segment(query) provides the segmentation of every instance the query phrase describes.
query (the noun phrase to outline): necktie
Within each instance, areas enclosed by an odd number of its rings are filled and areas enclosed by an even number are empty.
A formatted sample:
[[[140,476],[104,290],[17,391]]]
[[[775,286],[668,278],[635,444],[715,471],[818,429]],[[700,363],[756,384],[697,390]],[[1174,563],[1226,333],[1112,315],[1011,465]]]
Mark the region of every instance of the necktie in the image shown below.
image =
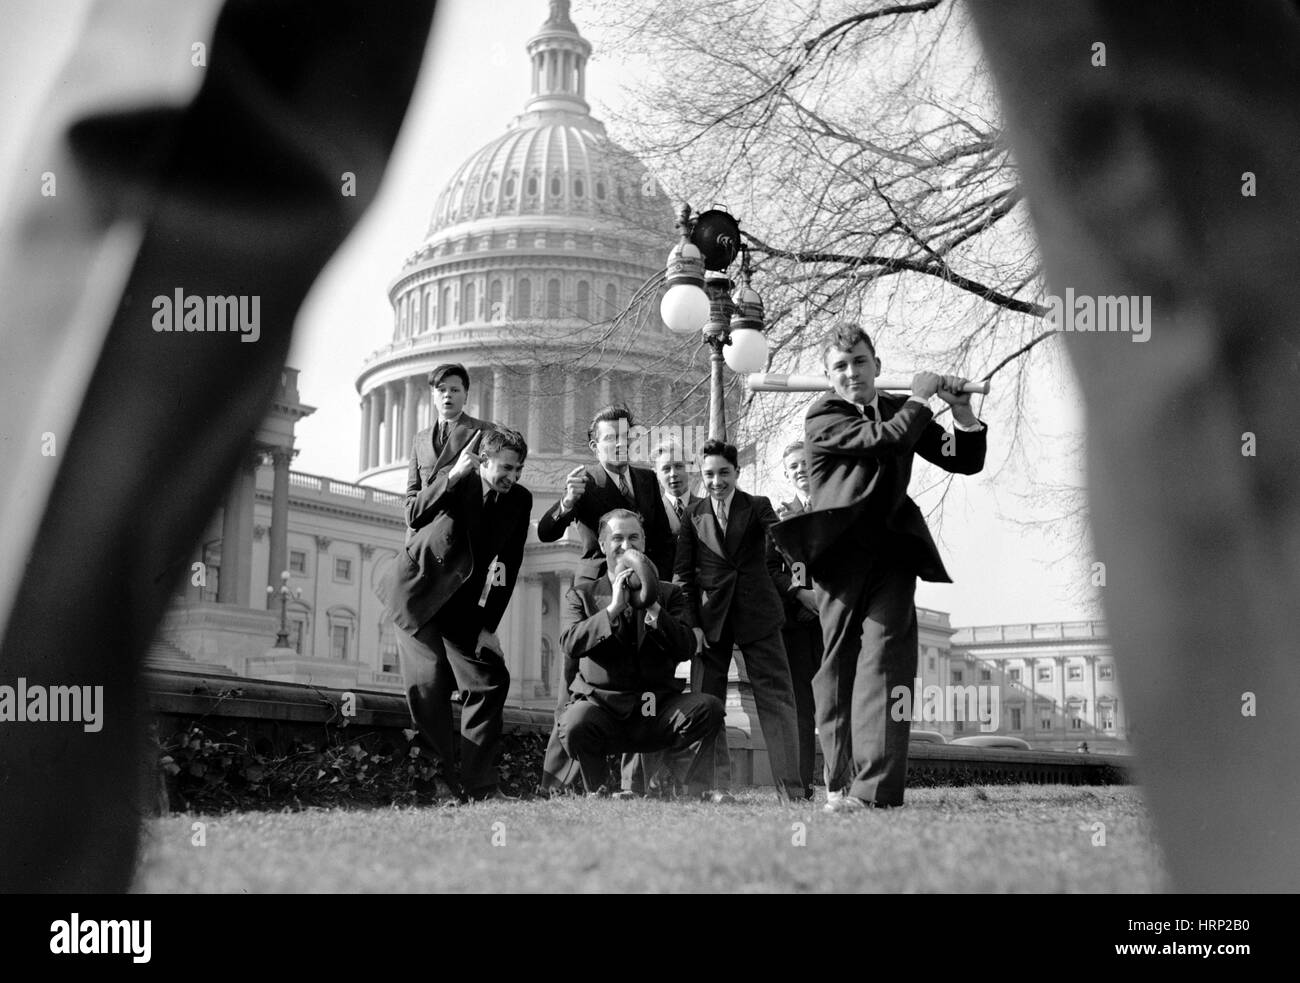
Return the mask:
[[[876,421],[876,414],[871,405],[865,405],[862,409],[862,414],[864,418],[870,421]]]
[[[716,512],[719,524],[724,534],[725,534],[727,527],[727,515],[725,503],[719,501]]]
[[[619,488],[624,497],[630,502],[634,503],[634,497],[628,482],[626,473],[618,474],[618,482]]]
[[[438,449],[439,451],[446,446],[449,426],[447,421],[442,421],[439,425],[437,433],[438,437]]]
[[[682,518],[684,511],[684,507],[681,498],[674,498],[674,508],[678,519]]]

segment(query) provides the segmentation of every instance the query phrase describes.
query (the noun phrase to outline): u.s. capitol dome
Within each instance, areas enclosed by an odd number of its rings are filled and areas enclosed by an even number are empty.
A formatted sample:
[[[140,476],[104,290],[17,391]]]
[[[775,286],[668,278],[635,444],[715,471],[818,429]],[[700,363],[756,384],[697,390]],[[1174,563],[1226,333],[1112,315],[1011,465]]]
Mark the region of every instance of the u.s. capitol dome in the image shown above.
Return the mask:
[[[609,138],[586,101],[586,67],[592,48],[570,20],[568,2],[554,0],[546,22],[526,46],[532,69],[531,96],[503,134],[475,152],[457,169],[435,202],[426,235],[388,288],[394,314],[392,341],[367,359],[356,383],[363,403],[359,482],[403,491],[413,436],[433,418],[427,375],[437,363],[461,362],[472,376],[467,413],[522,431],[530,450],[523,480],[544,505],[562,488],[564,473],[592,457],[586,433],[594,409],[609,402],[627,402],[642,423],[702,423],[704,410],[703,364],[692,368],[692,352],[662,326],[653,295],[615,328],[609,323],[662,264],[675,239],[673,205],[641,163]]]

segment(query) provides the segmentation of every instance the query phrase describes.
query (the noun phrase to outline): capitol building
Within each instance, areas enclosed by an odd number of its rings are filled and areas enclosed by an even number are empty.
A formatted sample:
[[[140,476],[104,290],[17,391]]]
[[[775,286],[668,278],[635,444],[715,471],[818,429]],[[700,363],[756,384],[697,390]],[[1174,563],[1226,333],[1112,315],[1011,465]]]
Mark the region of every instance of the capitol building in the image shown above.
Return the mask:
[[[438,363],[459,362],[469,370],[468,414],[522,431],[530,448],[521,483],[534,494],[533,525],[518,582],[499,631],[511,678],[509,705],[551,710],[560,684],[559,613],[581,556],[577,542],[539,543],[534,524],[561,494],[566,473],[595,458],[586,441],[591,416],[598,406],[624,401],[640,424],[702,429],[707,420],[707,361],[697,338],[679,339],[659,319],[656,277],[676,240],[673,204],[641,163],[610,139],[586,102],[586,68],[592,50],[570,18],[568,0],[551,0],[548,17],[527,45],[532,91],[503,134],[467,157],[433,203],[428,229],[386,288],[392,311],[391,340],[364,360],[355,381],[361,416],[356,474],[344,479],[293,471],[296,423],[314,411],[299,399],[296,369],[288,368],[254,445],[194,552],[190,576],[168,611],[148,659],[154,669],[229,675],[347,690],[403,692],[394,629],[373,588],[404,544],[403,502],[413,436],[434,419],[428,375]],[[919,609],[922,684],[974,683],[999,686],[1008,713],[1001,729],[1041,746],[1069,747],[1085,736],[1095,750],[1123,746],[1126,726],[1103,628],[1097,623],[956,629],[942,612]],[[950,723],[937,728],[950,738],[970,732]],[[729,698],[729,726],[745,717]],[[728,421],[737,419],[738,400],[729,399]],[[280,630],[282,586],[286,631]]]

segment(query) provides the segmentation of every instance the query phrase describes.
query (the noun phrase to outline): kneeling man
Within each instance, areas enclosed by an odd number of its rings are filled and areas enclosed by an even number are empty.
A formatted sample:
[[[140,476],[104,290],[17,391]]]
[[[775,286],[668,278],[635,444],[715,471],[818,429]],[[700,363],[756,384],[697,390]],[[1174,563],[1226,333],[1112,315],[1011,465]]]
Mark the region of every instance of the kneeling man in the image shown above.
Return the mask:
[[[599,518],[598,540],[605,559],[577,579],[567,595],[560,643],[566,657],[580,661],[571,689],[573,699],[559,721],[559,737],[568,755],[577,760],[589,795],[607,786],[606,755],[617,753],[668,750],[686,752],[673,757],[674,779],[698,797],[713,787],[713,744],[725,717],[722,702],[714,696],[682,693],[674,672],[678,663],[690,660],[695,648],[694,635],[685,620],[686,600],[678,586],[662,580],[642,552],[645,531],[636,512],[617,508]],[[652,603],[636,607],[647,589]]]

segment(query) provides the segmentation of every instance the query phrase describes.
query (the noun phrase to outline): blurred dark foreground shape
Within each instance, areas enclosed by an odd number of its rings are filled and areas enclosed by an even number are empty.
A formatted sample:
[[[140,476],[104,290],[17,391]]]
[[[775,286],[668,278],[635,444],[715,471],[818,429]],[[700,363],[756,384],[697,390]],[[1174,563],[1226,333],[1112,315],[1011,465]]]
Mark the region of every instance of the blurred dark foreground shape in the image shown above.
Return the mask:
[[[12,190],[0,245],[3,357],[0,361],[0,526],[6,555],[0,559],[0,684],[103,685],[102,730],[91,734],[75,723],[6,722],[0,750],[0,891],[120,891],[128,887],[134,867],[145,777],[153,762],[139,729],[139,665],[202,525],[216,507],[279,382],[297,310],[319,272],[375,195],[409,101],[429,33],[433,0],[323,4],[310,0],[230,0],[226,3],[113,0],[94,4],[24,159],[30,187]],[[251,344],[230,333],[158,333],[152,327],[154,297],[172,297],[180,288],[188,295],[260,297],[260,338]],[[56,174],[57,196],[41,197],[32,169]],[[206,44],[206,67],[191,64],[194,43]],[[57,439],[55,457],[39,453],[45,432]],[[343,194],[348,172],[355,177],[355,196]]]
[[[1294,157],[1300,142],[1300,7],[1293,3],[1056,2],[993,0],[970,5],[1002,98],[1007,127],[1042,249],[1049,290],[1056,294],[1151,297],[1151,339],[1135,344],[1127,334],[1068,334],[1065,339],[1087,406],[1089,499],[1098,561],[1107,564],[1102,594],[1145,788],[1176,889],[1184,891],[1294,891],[1300,887],[1300,699],[1295,620],[1300,593],[1300,450],[1296,405],[1300,368],[1300,208]]]

